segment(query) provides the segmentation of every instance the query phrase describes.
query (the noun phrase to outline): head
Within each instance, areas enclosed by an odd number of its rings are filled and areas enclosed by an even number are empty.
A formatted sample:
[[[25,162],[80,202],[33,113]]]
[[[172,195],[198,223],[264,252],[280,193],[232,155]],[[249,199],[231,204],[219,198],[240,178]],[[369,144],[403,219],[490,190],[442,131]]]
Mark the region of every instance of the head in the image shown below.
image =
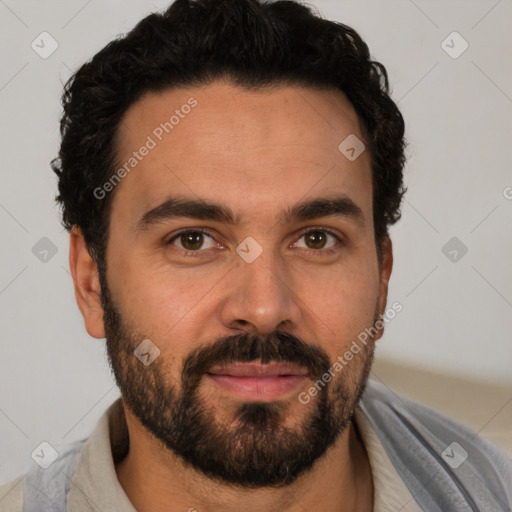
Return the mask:
[[[107,339],[108,356],[127,409],[159,442],[188,465],[222,481],[251,487],[288,484],[312,467],[347,427],[367,380],[379,329],[341,371],[332,366],[384,312],[393,256],[387,227],[399,220],[405,147],[403,118],[391,99],[385,67],[371,60],[367,46],[352,28],[322,19],[304,6],[286,0],[263,4],[255,0],[177,0],[165,13],[147,16],[128,34],[110,43],[72,76],[63,92],[62,149],[52,165],[59,178],[59,196],[64,224],[71,232],[70,260],[77,299],[90,335]],[[289,363],[302,370],[305,377],[288,393],[271,400],[259,400],[228,391],[210,377],[216,367],[248,361]],[[331,375],[307,404],[297,398],[326,374]]]

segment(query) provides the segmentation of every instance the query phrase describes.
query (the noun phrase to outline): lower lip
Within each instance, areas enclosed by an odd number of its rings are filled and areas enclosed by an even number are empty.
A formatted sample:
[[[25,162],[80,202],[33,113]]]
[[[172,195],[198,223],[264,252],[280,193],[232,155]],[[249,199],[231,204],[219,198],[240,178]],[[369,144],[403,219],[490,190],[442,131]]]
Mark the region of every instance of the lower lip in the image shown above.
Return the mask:
[[[274,400],[282,397],[292,392],[307,378],[299,375],[283,376],[255,377],[241,377],[225,375],[214,375],[210,374],[206,376],[218,385],[225,390],[246,399],[260,401]]]

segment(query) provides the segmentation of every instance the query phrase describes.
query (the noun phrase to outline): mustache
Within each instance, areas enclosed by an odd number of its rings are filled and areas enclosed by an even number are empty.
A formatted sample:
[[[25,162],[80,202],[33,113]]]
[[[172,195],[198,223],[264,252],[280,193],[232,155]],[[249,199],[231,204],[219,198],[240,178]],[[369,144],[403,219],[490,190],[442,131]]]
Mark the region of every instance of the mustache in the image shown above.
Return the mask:
[[[327,354],[321,347],[307,343],[292,334],[280,331],[275,331],[265,336],[244,333],[219,339],[210,345],[202,345],[193,350],[186,358],[183,365],[182,374],[183,382],[187,382],[191,386],[197,385],[202,376],[215,366],[255,361],[261,359],[262,364],[274,362],[294,364],[306,369],[310,378],[315,380],[321,375],[327,373],[330,367],[330,362]]]

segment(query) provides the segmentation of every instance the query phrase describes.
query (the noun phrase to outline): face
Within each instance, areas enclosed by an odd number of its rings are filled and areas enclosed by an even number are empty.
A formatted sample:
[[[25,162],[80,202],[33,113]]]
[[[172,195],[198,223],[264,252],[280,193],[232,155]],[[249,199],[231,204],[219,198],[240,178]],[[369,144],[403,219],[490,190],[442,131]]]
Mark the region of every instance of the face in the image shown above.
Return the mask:
[[[113,192],[106,259],[107,271],[101,282],[105,332],[111,364],[127,408],[163,446],[179,456],[187,464],[215,479],[251,487],[289,484],[315,464],[348,425],[368,376],[375,338],[368,341],[348,364],[335,365],[365,328],[371,327],[385,306],[390,266],[379,268],[374,240],[370,157],[365,150],[357,159],[349,159],[337,148],[350,134],[364,140],[355,111],[340,92],[285,86],[255,93],[221,82],[212,85],[147,94],[128,110],[118,132],[118,164],[126,170]]]

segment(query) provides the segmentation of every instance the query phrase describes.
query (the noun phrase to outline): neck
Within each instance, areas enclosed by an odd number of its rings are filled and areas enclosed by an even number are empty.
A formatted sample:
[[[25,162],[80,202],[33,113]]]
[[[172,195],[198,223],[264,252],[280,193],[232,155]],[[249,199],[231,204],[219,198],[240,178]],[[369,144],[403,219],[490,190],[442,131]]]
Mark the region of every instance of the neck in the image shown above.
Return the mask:
[[[300,512],[307,510],[321,510],[325,512],[371,512],[373,508],[373,484],[368,456],[354,424],[350,424],[329,449],[309,470],[287,487],[275,488],[243,489],[214,480],[184,464],[182,460],[163,446],[161,442],[150,435],[125,406],[125,412],[130,440],[130,449],[128,455],[116,465],[117,477],[126,494],[138,512],[170,512],[179,511],[202,512],[220,510],[227,512]]]

